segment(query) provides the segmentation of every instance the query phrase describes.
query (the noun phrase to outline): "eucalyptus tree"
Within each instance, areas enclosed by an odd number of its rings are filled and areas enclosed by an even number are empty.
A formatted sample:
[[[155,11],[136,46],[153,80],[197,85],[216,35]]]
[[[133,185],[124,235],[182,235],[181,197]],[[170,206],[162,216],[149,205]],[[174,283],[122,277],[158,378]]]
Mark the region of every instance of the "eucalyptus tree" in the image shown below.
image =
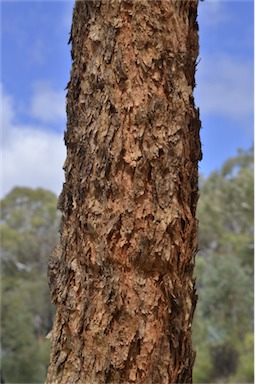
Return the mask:
[[[67,129],[65,135],[67,154],[65,165],[65,182],[59,200],[59,207],[62,212],[60,244],[49,260],[49,282],[53,300],[56,305],[56,315],[51,337],[52,342],[51,361],[48,371],[47,383],[191,383],[195,355],[191,342],[191,325],[196,302],[196,296],[193,276],[194,258],[197,251],[197,231],[196,208],[198,197],[198,162],[201,158],[199,112],[195,106],[193,95],[195,70],[199,47],[197,17],[198,0],[191,1],[161,0],[157,1],[137,0],[81,0],[75,2],[70,40],[72,44],[72,67],[67,96]]]

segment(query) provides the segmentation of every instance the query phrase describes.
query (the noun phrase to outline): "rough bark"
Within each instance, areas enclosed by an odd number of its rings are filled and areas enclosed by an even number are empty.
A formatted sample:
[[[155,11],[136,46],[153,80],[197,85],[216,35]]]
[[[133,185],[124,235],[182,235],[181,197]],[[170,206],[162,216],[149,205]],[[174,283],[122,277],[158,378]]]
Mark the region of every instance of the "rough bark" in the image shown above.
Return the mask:
[[[165,0],[156,1],[138,0],[89,0],[75,3],[71,34],[73,62],[67,97],[67,130],[65,134],[67,157],[64,167],[66,180],[59,201],[62,217],[60,245],[53,255],[49,267],[49,278],[52,297],[57,307],[55,322],[51,335],[52,343],[51,359],[47,380],[47,384],[141,383],[148,384],[191,383],[194,358],[191,342],[191,327],[196,298],[193,274],[194,259],[197,249],[197,222],[195,215],[198,196],[198,162],[201,158],[199,133],[200,127],[199,113],[194,104],[193,91],[195,84],[194,76],[198,50],[197,1]]]

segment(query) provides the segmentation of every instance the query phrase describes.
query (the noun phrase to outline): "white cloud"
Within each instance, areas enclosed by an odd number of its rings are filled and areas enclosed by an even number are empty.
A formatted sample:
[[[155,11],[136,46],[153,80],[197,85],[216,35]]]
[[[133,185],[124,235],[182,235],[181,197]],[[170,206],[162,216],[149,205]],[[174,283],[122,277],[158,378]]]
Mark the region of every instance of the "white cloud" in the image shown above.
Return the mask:
[[[197,76],[196,103],[200,108],[203,113],[209,115],[220,115],[229,118],[239,120],[249,117],[253,114],[253,65],[248,61],[239,61],[231,57],[223,55],[219,56],[206,56],[199,65]]]
[[[1,150],[2,156],[2,186],[1,197],[7,194],[14,186],[27,186],[33,188],[40,187],[51,190],[58,194],[60,193],[64,176],[62,169],[65,157],[65,148],[63,140],[63,135],[49,130],[50,127],[19,124],[15,122],[15,112],[13,99],[2,91],[1,97],[2,113],[2,135],[3,141]]]
[[[34,83],[34,93],[32,97],[31,103],[30,114],[34,117],[40,120],[44,123],[59,121],[59,119],[65,119],[66,114],[65,111],[65,91],[57,91],[52,88],[49,82],[43,82],[42,81]]]

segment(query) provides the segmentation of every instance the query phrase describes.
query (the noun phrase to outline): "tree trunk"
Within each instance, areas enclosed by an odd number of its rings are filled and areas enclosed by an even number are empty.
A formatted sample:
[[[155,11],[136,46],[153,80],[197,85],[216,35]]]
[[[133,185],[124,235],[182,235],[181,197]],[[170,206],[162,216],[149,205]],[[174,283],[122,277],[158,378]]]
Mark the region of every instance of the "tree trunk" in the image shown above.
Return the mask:
[[[51,361],[48,371],[47,384],[142,383],[146,384],[191,383],[194,358],[191,342],[191,326],[196,300],[193,273],[194,259],[197,249],[197,222],[195,215],[198,196],[198,162],[201,158],[199,133],[200,127],[199,113],[194,106],[193,91],[195,85],[194,76],[198,50],[197,1],[155,0],[79,0],[75,4],[71,34],[73,62],[67,97],[67,131],[65,135],[67,158],[64,166],[66,181],[59,199],[59,207],[62,212],[61,243],[49,262],[49,281],[53,299],[57,307],[55,322],[51,335],[52,342]]]

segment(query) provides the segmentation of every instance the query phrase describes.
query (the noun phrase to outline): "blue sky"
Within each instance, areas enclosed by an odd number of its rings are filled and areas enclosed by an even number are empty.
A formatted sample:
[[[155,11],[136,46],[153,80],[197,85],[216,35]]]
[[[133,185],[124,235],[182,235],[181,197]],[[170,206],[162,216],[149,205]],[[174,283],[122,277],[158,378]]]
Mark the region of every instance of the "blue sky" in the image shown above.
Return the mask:
[[[65,150],[63,136],[66,121],[65,114],[65,86],[69,80],[71,65],[70,48],[67,44],[71,24],[73,1],[1,0],[1,77],[0,84],[1,90],[2,162],[2,196],[9,192],[16,185],[47,188],[59,194],[64,177],[62,167],[65,157]],[[201,138],[204,158],[200,164],[200,172],[205,175],[220,167],[227,158],[236,155],[236,148],[250,148],[253,140],[253,1],[207,0],[199,4],[200,61],[196,77],[197,87],[195,91],[196,104],[200,109],[202,123]]]

